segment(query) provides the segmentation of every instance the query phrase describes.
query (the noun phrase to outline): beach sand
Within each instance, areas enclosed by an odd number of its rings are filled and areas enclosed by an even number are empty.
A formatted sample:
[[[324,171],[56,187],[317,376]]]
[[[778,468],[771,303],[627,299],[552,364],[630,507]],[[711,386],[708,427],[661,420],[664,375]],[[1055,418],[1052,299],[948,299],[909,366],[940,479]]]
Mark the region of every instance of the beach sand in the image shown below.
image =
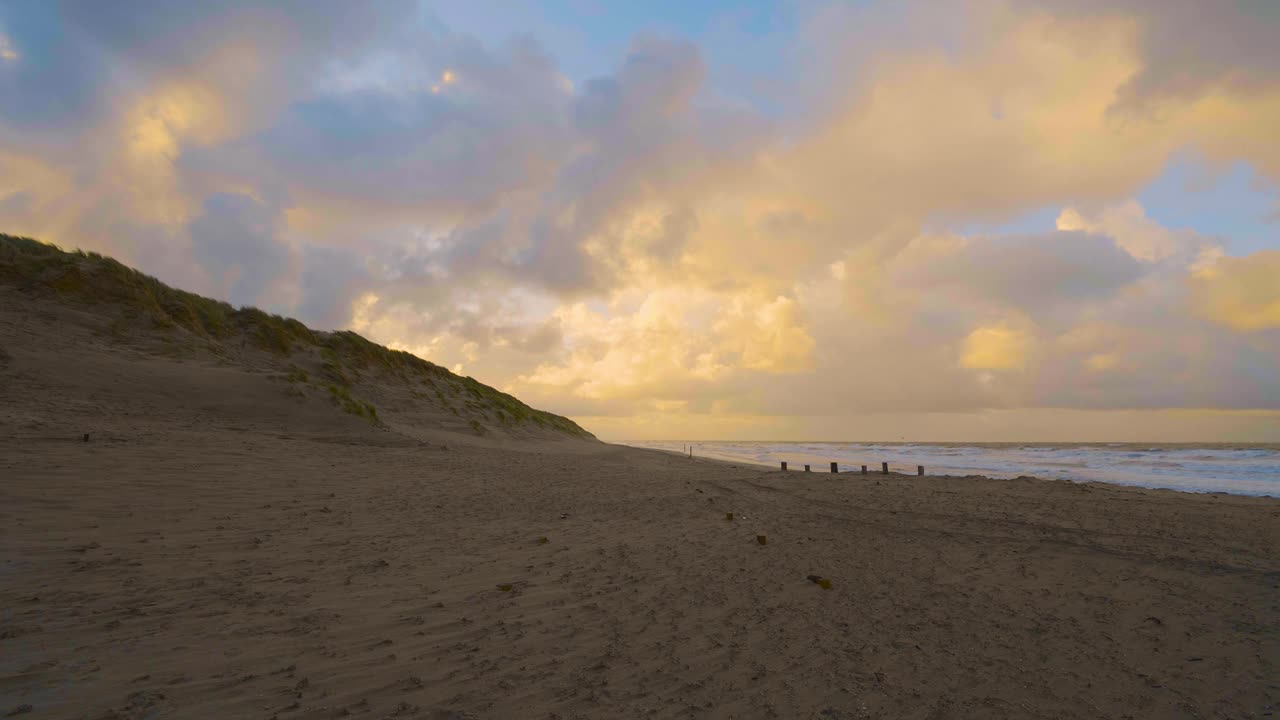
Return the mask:
[[[1280,715],[1280,501],[1048,481],[780,472],[579,440],[518,442],[395,425],[385,428],[312,404],[289,402],[271,377],[200,360],[158,357],[61,326],[56,334],[11,317],[0,342],[0,660],[0,715],[43,718],[1239,718]]]

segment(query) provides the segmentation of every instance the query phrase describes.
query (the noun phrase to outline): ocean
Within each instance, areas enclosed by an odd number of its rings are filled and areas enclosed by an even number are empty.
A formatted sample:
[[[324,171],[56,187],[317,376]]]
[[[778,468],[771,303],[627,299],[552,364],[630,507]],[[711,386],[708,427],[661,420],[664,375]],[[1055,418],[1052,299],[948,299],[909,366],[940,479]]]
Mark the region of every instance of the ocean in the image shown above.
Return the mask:
[[[690,444],[696,456],[774,467],[787,460],[791,469],[801,470],[807,462],[815,472],[829,472],[829,462],[836,461],[842,472],[868,465],[869,472],[879,471],[881,462],[889,462],[891,471],[915,474],[917,465],[924,465],[927,475],[982,475],[998,478],[1028,476],[1075,481],[1090,481],[1185,491],[1280,496],[1280,444],[1030,443],[904,443],[810,442],[662,442],[636,441],[623,444],[680,453]]]

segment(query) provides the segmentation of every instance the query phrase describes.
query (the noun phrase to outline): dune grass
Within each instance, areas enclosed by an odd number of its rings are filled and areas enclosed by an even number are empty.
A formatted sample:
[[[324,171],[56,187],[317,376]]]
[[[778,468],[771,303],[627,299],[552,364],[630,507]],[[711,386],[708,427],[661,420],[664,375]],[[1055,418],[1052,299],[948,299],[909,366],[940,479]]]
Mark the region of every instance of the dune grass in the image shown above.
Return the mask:
[[[30,291],[49,290],[65,300],[95,305],[119,305],[127,315],[149,318],[156,327],[181,330],[201,338],[221,354],[219,342],[242,336],[254,346],[285,359],[304,348],[318,349],[331,396],[347,412],[377,420],[377,408],[350,395],[350,389],[364,372],[432,385],[441,402],[458,414],[441,391],[441,385],[470,396],[481,410],[494,409],[503,424],[519,425],[527,423],[579,437],[593,437],[570,419],[532,408],[512,396],[411,354],[376,344],[351,331],[318,332],[299,321],[246,306],[237,308],[227,303],[174,288],[104,255],[76,250],[72,252],[31,238],[0,234],[0,280]],[[310,382],[306,372],[290,370],[290,382]],[[112,324],[111,333],[123,333],[124,323]]]
[[[267,313],[255,307],[236,308],[227,303],[173,288],[115,260],[96,253],[80,251],[68,252],[33,239],[0,234],[0,278],[12,280],[23,285],[48,288],[67,299],[96,303],[112,303],[146,314],[160,327],[179,327],[198,336],[211,339],[225,339],[239,332],[251,339],[257,347],[284,356],[290,355],[296,344],[318,344],[316,334],[297,320]]]

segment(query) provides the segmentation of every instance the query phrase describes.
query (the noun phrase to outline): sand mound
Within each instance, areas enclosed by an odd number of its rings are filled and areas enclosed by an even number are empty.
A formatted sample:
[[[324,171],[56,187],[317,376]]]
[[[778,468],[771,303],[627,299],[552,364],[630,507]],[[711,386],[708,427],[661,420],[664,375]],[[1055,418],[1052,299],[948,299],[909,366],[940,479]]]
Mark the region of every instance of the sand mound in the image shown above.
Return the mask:
[[[93,254],[68,253],[30,239],[0,235],[0,324],[9,350],[0,355],[0,367],[27,377],[25,391],[65,392],[72,400],[81,418],[98,413],[168,426],[192,415],[233,426],[370,437],[370,428],[416,440],[454,438],[456,442],[595,439],[569,419],[531,408],[516,398],[404,352],[377,345],[352,332],[316,332],[297,321],[268,314],[253,308],[239,308],[171,288],[116,261]],[[44,417],[27,419],[60,429],[68,408],[56,408],[56,399]]]

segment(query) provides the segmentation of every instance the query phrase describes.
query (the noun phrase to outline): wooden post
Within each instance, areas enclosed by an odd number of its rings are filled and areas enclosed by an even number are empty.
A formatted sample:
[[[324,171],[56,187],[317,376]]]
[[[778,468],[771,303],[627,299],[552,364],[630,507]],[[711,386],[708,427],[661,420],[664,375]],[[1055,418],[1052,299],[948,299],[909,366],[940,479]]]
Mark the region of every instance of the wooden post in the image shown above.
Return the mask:
[[[806,464],[804,467],[804,471],[806,472],[810,472],[810,465]]]
[[[924,466],[920,465],[919,467],[918,465],[918,475],[923,477],[924,473]]]
[[[865,464],[861,466],[861,474],[864,475],[868,474],[868,468]]]
[[[782,460],[781,465],[781,470],[783,471],[787,471],[787,462]]]
[[[84,433],[86,434],[83,434],[83,442],[89,442],[90,437],[88,433]]]
[[[888,474],[889,471],[887,462],[882,462],[882,474]]]
[[[832,462],[830,463],[831,473],[838,473],[838,469],[837,462]]]

